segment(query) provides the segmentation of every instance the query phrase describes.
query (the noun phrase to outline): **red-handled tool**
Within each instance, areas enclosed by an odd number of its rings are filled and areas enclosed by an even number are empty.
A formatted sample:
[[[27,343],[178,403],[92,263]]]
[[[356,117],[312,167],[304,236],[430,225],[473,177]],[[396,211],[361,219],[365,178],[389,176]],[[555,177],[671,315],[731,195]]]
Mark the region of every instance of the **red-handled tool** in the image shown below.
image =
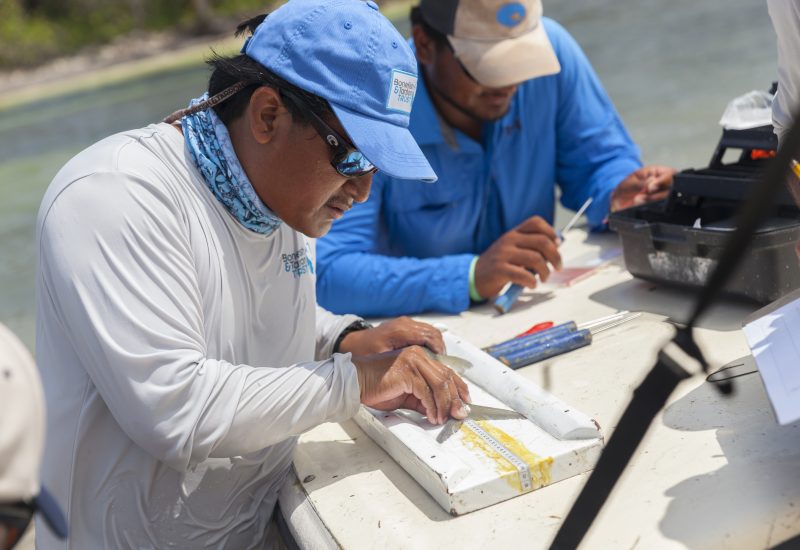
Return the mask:
[[[525,331],[515,336],[515,338],[528,335],[548,329],[554,326],[554,324],[551,320],[546,322],[542,322],[534,325]]]

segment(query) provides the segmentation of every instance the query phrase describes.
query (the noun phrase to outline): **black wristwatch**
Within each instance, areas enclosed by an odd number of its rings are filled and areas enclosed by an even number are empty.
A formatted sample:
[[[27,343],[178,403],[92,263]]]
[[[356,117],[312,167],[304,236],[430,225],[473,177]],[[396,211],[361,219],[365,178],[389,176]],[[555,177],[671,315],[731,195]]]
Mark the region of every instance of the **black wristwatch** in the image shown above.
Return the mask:
[[[373,328],[373,325],[361,319],[355,321],[349,325],[340,333],[335,342],[333,348],[333,353],[338,353],[341,344],[345,337],[349,334],[353,332],[369,329]]]

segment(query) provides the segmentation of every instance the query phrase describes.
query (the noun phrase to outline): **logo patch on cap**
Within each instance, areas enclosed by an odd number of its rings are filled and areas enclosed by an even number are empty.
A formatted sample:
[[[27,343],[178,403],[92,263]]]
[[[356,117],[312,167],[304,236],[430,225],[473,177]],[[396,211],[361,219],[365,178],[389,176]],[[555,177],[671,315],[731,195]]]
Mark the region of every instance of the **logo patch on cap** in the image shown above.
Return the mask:
[[[407,72],[396,69],[392,71],[390,88],[387,103],[387,108],[391,110],[410,113],[417,86],[417,76]]]
[[[525,19],[526,13],[525,7],[520,2],[511,2],[501,6],[496,13],[496,18],[499,23],[507,27],[513,27],[521,23]]]

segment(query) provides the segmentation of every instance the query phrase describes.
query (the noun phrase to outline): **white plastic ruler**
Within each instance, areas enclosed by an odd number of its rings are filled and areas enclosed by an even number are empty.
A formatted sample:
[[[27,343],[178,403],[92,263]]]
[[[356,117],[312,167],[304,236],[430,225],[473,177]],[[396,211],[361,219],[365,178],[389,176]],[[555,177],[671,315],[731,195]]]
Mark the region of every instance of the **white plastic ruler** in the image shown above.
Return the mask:
[[[487,432],[473,420],[468,418],[463,423],[494,450],[514,466],[517,470],[523,491],[528,491],[532,490],[532,479],[529,467],[527,463]]]

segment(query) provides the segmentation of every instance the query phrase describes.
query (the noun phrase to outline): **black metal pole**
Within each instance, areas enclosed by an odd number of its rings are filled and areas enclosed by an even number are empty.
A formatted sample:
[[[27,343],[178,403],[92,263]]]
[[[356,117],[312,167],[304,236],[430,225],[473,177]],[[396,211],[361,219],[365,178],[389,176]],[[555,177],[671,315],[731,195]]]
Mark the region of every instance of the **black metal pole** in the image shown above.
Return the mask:
[[[673,391],[680,381],[689,377],[689,373],[662,351],[659,354],[657,362],[642,383],[638,386],[615,431],[605,448],[589,479],[559,530],[550,546],[551,550],[565,550],[577,548],[599,511],[602,507],[649,427],[653,418],[662,408]]]

